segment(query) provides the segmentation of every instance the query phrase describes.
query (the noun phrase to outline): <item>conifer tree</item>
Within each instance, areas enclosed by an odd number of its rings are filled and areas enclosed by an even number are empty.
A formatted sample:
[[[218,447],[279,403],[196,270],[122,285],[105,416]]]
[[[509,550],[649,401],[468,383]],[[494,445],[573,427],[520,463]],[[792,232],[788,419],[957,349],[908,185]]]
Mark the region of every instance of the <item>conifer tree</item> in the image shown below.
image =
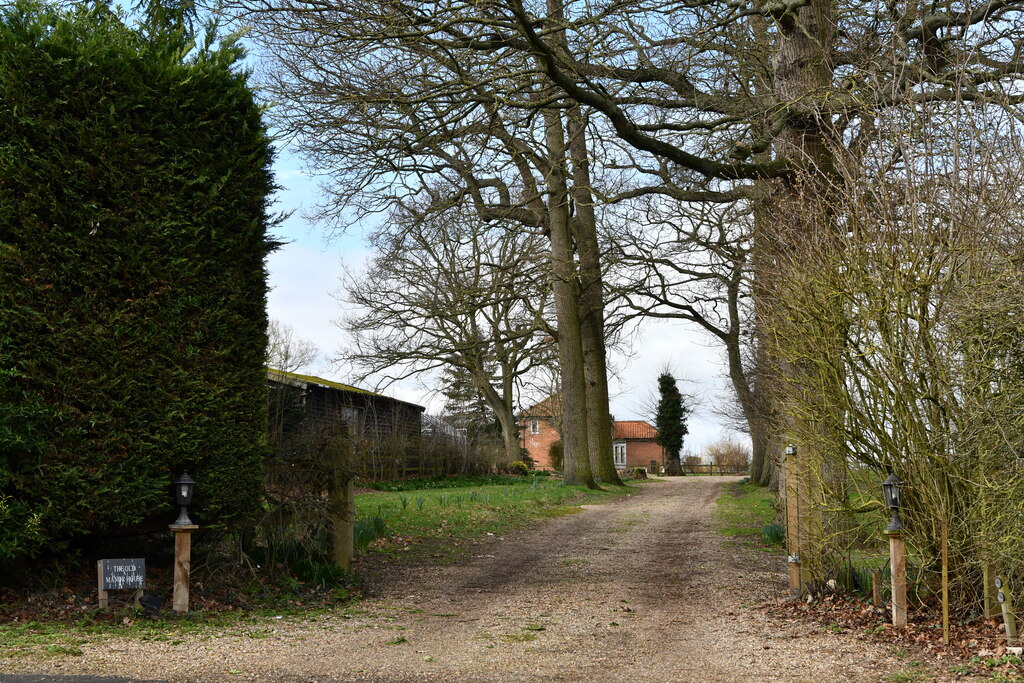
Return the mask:
[[[688,433],[687,420],[690,410],[677,386],[676,380],[669,372],[663,372],[658,379],[659,400],[655,417],[655,425],[658,431],[657,441],[665,451],[667,460],[666,475],[682,475],[680,456],[684,438]]]

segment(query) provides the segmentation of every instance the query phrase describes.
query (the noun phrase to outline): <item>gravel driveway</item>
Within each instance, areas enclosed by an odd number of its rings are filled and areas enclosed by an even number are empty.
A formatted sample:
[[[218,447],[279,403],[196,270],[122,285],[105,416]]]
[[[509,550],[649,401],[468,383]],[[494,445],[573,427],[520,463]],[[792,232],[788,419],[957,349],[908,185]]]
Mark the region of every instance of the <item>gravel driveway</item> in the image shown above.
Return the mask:
[[[744,548],[718,536],[708,528],[714,501],[727,477],[684,477],[644,486],[635,494],[584,509],[582,513],[540,522],[534,528],[476,546],[476,554],[453,566],[395,569],[356,613],[331,615],[297,623],[274,619],[217,637],[189,636],[178,642],[146,642],[112,639],[83,647],[83,656],[50,661],[0,660],[0,672],[91,674],[179,681],[320,681],[343,680],[388,681],[870,681],[905,680],[906,663],[885,646],[800,623],[776,622],[750,604],[785,595],[785,566],[781,557]]]

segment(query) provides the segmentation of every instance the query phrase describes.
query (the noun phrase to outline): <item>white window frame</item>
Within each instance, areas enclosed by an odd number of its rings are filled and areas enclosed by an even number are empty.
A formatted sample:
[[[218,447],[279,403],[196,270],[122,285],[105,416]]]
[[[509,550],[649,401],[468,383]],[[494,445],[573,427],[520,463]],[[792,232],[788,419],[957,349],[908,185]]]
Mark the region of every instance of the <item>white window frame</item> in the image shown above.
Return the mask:
[[[530,433],[535,435],[539,434],[539,419],[534,418],[530,420]]]
[[[615,467],[625,467],[626,465],[627,453],[626,442],[613,442],[613,459]]]

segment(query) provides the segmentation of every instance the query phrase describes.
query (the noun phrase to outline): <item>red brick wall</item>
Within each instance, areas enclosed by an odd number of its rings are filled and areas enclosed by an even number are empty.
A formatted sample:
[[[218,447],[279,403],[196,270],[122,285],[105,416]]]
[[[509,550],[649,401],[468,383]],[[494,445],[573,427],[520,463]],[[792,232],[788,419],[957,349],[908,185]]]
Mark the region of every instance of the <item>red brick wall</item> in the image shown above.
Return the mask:
[[[520,438],[521,446],[527,450],[534,463],[534,467],[538,469],[552,469],[549,454],[551,444],[560,440],[560,435],[552,425],[543,419],[538,418],[539,434],[531,434],[531,418],[520,421]]]
[[[519,423],[521,446],[527,450],[534,463],[534,467],[538,469],[551,469],[549,451],[551,444],[560,440],[560,435],[552,425],[543,419],[538,418],[538,435],[530,432],[531,418],[526,418]],[[658,463],[659,467],[665,467],[665,457],[662,447],[652,440],[644,440],[626,439],[626,468],[641,467],[649,468],[652,460]]]
[[[626,468],[641,467],[649,468],[652,460],[658,463],[659,467],[665,467],[665,459],[664,452],[661,446],[654,441],[642,440],[626,440]]]

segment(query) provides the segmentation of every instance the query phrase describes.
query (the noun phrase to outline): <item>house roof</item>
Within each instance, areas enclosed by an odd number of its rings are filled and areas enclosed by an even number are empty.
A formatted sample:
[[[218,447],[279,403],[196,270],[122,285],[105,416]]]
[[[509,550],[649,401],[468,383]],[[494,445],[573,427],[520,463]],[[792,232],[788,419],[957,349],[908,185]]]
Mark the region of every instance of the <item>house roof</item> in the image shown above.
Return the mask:
[[[423,406],[391,397],[364,389],[314,376],[290,372],[267,367],[268,378],[289,384],[305,383],[312,384],[332,389],[373,396],[411,405],[425,411]]]
[[[654,440],[658,435],[657,429],[646,421],[641,420],[613,421],[613,439]],[[561,403],[559,394],[553,394],[520,413],[520,419],[527,418],[549,418],[561,415]]]
[[[645,421],[639,420],[634,421],[615,421],[613,425],[615,439],[656,439],[658,435],[656,428]]]
[[[560,395],[553,394],[521,412],[519,417],[543,417],[547,418],[561,416],[561,406]]]

